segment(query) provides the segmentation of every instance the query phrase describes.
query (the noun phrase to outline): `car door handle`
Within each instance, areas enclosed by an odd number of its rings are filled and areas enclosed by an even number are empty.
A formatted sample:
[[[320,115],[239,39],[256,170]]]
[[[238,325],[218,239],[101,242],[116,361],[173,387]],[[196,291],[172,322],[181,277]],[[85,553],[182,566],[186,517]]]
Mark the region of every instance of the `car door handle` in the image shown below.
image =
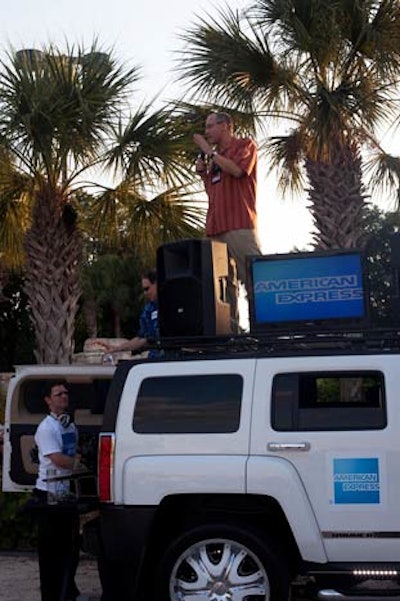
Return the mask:
[[[267,444],[267,450],[272,452],[283,451],[309,451],[311,446],[309,442],[272,442]]]

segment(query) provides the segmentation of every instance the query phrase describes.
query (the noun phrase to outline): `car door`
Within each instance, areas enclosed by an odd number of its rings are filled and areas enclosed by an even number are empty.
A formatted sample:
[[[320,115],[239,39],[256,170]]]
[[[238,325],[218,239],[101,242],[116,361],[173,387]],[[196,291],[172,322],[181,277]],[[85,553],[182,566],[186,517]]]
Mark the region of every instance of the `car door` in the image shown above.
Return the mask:
[[[257,362],[253,407],[250,466],[253,457],[278,458],[290,465],[301,480],[317,523],[329,561],[400,561],[400,514],[397,501],[400,493],[399,464],[398,357],[394,355],[340,355],[342,356],[262,358]],[[257,473],[250,469],[251,479],[248,483],[249,491],[256,486]]]
[[[44,382],[65,380],[70,394],[70,408],[79,432],[80,451],[88,467],[92,470],[96,470],[97,450],[97,435],[101,427],[105,400],[112,377],[115,370],[115,366],[82,365],[26,366],[17,369],[8,386],[6,404],[3,457],[3,490],[10,492],[29,490],[34,487],[38,469],[37,454],[35,448],[34,435],[38,425],[48,412],[43,397],[42,391]]]
[[[244,494],[246,466],[249,449],[250,417],[255,365],[255,359],[228,359],[220,358],[210,360],[168,361],[155,364],[141,363],[133,367],[127,376],[120,402],[115,437],[114,464],[114,502],[127,505],[155,505],[170,494],[219,493]]]

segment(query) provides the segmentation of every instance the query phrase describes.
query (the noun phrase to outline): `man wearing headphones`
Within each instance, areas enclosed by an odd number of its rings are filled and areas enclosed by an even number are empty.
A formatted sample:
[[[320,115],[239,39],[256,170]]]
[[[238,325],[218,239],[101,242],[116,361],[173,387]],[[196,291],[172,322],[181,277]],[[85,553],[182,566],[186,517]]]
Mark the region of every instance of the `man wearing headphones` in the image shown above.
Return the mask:
[[[67,479],[57,481],[57,493],[68,499],[69,487],[68,477],[72,473],[76,460],[78,440],[78,432],[68,412],[69,399],[68,390],[64,381],[51,381],[44,386],[44,400],[49,410],[49,415],[39,424],[35,436],[35,441],[38,447],[39,469],[34,495],[44,508],[38,513],[38,554],[42,601],[72,601],[78,597],[79,591],[75,583],[75,574],[79,559],[79,515],[71,503],[69,508],[67,503],[52,506],[48,505],[49,471],[53,471],[54,476]]]

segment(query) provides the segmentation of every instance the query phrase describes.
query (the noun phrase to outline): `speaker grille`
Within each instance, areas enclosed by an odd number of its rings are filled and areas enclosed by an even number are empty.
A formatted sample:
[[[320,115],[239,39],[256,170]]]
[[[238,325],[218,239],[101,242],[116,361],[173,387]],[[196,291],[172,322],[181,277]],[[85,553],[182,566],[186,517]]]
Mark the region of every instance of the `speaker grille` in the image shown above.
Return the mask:
[[[183,240],[161,246],[157,249],[157,273],[159,310],[158,314],[160,337],[209,336],[220,335],[231,332],[230,307],[225,294],[228,271],[228,253],[226,243],[204,239]]]
[[[181,277],[168,280],[161,285],[159,296],[159,304],[160,332],[161,336],[194,336],[203,334],[203,317],[202,284],[200,279],[193,277]]]

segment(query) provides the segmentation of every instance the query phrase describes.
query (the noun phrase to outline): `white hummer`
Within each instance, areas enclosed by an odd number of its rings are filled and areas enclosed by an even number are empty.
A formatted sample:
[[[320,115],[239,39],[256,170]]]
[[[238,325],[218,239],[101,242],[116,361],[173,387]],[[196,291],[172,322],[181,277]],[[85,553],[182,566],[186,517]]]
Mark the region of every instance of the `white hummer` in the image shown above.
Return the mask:
[[[400,563],[400,482],[399,333],[369,332],[354,336],[341,333],[306,340],[299,336],[258,342],[246,336],[199,349],[189,348],[158,360],[124,361],[114,367],[71,366],[61,372],[70,382],[78,429],[89,437],[99,431],[98,468],[100,562],[117,600],[178,601],[287,601],[293,581],[321,599],[377,599],[376,580],[385,580],[382,594],[400,597],[397,586]],[[4,462],[4,490],[24,490],[31,485],[34,466],[30,464],[31,436],[43,410],[36,393],[39,380],[56,377],[60,368],[30,367],[17,372],[8,391]]]

